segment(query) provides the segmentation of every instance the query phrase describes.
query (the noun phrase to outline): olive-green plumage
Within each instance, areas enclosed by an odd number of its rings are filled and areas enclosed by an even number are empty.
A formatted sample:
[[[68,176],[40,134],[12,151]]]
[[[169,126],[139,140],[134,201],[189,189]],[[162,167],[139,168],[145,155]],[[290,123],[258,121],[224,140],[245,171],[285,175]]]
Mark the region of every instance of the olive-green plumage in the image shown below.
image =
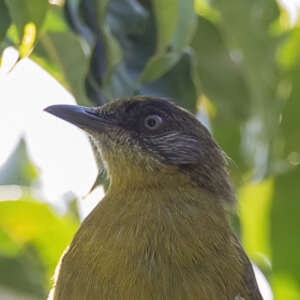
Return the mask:
[[[53,289],[48,297],[52,300],[223,300],[262,300],[250,262],[233,233],[228,218],[230,208],[234,203],[234,196],[225,167],[226,162],[224,154],[213,140],[209,133],[193,115],[165,100],[147,97],[134,97],[129,99],[122,99],[98,108],[89,108],[62,105],[49,107],[47,111],[80,127],[88,133],[97,147],[108,171],[110,182],[108,192],[82,224],[61,260]]]

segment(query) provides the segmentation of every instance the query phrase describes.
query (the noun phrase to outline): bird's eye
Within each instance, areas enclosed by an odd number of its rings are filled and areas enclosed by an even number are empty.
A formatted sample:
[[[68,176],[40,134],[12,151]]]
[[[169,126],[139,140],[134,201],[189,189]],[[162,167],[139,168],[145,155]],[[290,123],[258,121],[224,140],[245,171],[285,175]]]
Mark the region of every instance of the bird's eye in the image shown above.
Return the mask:
[[[147,129],[154,130],[159,128],[163,121],[163,119],[158,115],[148,115],[144,120],[144,124]]]

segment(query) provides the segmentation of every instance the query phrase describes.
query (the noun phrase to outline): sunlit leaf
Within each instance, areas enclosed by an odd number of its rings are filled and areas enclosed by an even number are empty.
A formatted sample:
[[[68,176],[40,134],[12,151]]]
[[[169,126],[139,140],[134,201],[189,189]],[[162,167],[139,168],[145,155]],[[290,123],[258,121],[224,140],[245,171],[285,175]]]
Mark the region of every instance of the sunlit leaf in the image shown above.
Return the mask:
[[[24,28],[24,33],[22,39],[21,44],[19,48],[20,57],[22,58],[23,57],[29,56],[33,49],[34,44],[36,39],[36,32],[37,30],[35,24],[31,22],[30,22],[26,24]]]
[[[271,222],[271,230],[272,262],[274,278],[279,278],[283,275],[294,287],[293,290],[297,290],[299,296],[300,286],[300,260],[298,258],[300,250],[300,241],[298,237],[300,236],[300,223],[299,219],[300,203],[300,187],[299,183],[300,173],[300,166],[297,166],[289,172],[276,177],[274,186],[274,190],[272,199]],[[278,285],[274,291],[280,293],[280,289]],[[282,289],[284,289],[284,284],[283,285]]]
[[[25,26],[29,23],[33,23],[38,30],[40,29],[44,21],[47,11],[49,4],[47,0],[41,0],[37,1],[33,0],[25,0],[27,1],[19,0],[4,0],[9,10],[9,12],[13,22],[16,24],[18,33],[20,38],[23,36]]]
[[[196,0],[195,3],[195,9],[197,13],[198,14],[213,22],[219,21],[220,19],[220,15],[217,10],[213,9],[213,7],[211,7],[210,2],[209,0]]]
[[[278,49],[277,54],[277,58],[280,65],[280,66],[286,70],[294,69],[298,64],[299,66],[300,43],[300,30],[299,28],[295,28],[290,32],[289,32],[282,43]]]
[[[20,251],[21,247],[12,240],[8,233],[3,230],[4,229],[0,228],[0,256],[2,255],[6,257],[12,256],[13,257]]]
[[[276,274],[272,276],[272,285],[274,294],[276,297],[276,299],[282,300],[280,299],[298,300],[300,297],[300,290],[299,285],[294,278],[285,273],[276,273]]]
[[[65,248],[71,240],[74,233],[77,228],[78,222],[74,218],[59,216],[52,210],[48,204],[31,201],[19,200],[17,201],[4,201],[0,202],[0,227],[10,238],[16,245],[24,247],[29,244],[35,248],[41,260],[49,278],[52,274],[60,256]]]
[[[48,32],[46,31],[51,31],[62,32],[69,31],[69,29],[66,23],[62,12],[62,8],[57,6],[53,6],[53,5],[48,8],[47,14],[42,27],[43,31]]]
[[[269,260],[271,259],[270,238],[270,213],[272,202],[271,203],[274,186],[273,180],[270,179],[259,182],[250,182],[241,187],[238,194],[239,204],[239,214],[241,219],[242,235],[243,244],[248,254],[258,263],[263,263],[263,256],[267,256]]]

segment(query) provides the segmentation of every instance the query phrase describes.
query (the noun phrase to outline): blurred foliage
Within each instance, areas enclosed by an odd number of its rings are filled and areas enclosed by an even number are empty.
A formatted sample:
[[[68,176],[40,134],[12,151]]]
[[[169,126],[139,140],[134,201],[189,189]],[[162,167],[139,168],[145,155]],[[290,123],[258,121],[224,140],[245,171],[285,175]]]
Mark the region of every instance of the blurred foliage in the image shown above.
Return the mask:
[[[250,257],[264,272],[272,286],[276,299],[300,299],[300,268],[298,256],[300,249],[299,187],[300,141],[299,135],[300,95],[300,25],[286,26],[287,15],[274,0],[219,1],[215,0],[88,0],[42,1],[0,0],[0,51],[12,44],[19,49],[20,58],[29,56],[47,70],[73,94],[80,105],[101,105],[114,98],[142,94],[167,97],[197,114],[207,125],[230,159],[229,167],[237,188],[238,195],[241,238]],[[39,173],[28,157],[24,140],[21,140],[15,151],[0,169],[0,183],[7,192],[0,203],[0,285],[40,299],[45,295],[49,286],[49,279],[62,252],[69,242],[78,225],[75,201],[67,215],[60,215],[46,203],[39,202],[33,191],[38,182]],[[95,184],[107,184],[104,170],[100,170]],[[96,155],[100,167],[100,158]]]
[[[25,140],[21,138],[16,148],[7,161],[1,166],[0,171],[0,185],[13,185],[32,186],[38,177],[38,170],[30,160],[27,153],[26,149]]]

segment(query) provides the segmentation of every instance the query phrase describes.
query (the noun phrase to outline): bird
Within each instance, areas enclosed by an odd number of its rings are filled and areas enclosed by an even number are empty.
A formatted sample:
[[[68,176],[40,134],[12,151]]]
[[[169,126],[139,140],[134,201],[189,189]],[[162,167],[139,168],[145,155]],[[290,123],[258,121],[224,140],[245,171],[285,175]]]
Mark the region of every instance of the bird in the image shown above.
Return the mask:
[[[53,286],[48,299],[55,300],[253,300],[262,300],[251,263],[232,229],[230,219],[236,203],[234,189],[228,174],[226,155],[214,140],[205,126],[191,113],[168,99],[146,96],[134,96],[127,98],[121,98],[98,107],[86,107],[74,105],[54,105],[47,107],[45,111],[78,127],[88,134],[102,159],[110,182],[107,192],[103,198],[83,221],[72,241],[63,255],[57,268]]]

